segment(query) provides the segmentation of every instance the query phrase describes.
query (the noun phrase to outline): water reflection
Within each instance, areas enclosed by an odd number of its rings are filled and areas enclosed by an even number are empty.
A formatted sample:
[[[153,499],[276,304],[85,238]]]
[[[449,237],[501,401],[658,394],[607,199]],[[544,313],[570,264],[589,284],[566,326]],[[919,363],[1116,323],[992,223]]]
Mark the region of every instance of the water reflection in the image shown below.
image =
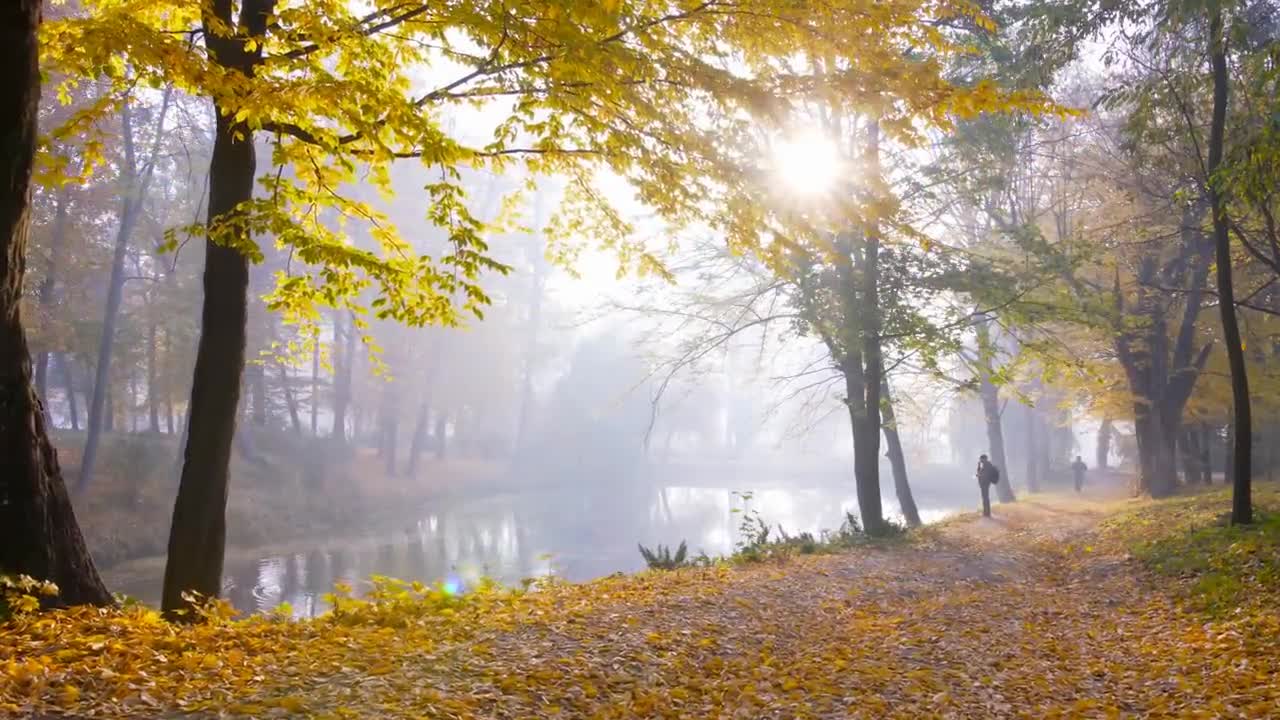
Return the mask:
[[[766,522],[793,534],[838,528],[847,511],[856,511],[856,497],[843,489],[767,490],[752,494],[748,500],[725,488],[626,486],[522,493],[459,501],[432,510],[416,522],[374,538],[362,540],[334,539],[295,553],[228,562],[223,595],[242,611],[265,611],[288,602],[297,617],[313,616],[328,608],[322,597],[341,581],[361,591],[373,574],[426,582],[447,581],[464,587],[485,575],[506,583],[555,574],[571,580],[585,580],[619,571],[630,572],[644,568],[635,543],[675,545],[686,539],[691,554],[721,555],[731,552],[739,539],[744,510],[757,512]],[[159,576],[114,585],[124,592],[151,603],[159,600]],[[930,523],[951,511],[922,503],[922,519]],[[896,504],[886,497],[886,513],[896,514]]]

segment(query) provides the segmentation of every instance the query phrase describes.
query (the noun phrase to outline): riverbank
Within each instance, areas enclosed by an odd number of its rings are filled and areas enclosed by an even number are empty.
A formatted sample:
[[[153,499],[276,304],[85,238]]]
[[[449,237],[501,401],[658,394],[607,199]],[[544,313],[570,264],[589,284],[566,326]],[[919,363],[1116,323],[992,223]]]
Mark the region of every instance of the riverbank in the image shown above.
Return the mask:
[[[1224,490],[1158,502],[1040,495],[997,510],[991,521],[968,516],[914,533],[907,543],[771,562],[614,577],[579,585],[553,584],[530,593],[486,589],[461,599],[442,590],[385,585],[368,600],[340,599],[335,613],[312,621],[291,622],[265,617],[174,628],[140,607],[110,612],[79,610],[12,620],[0,636],[0,711],[17,714],[57,711],[118,717],[239,716],[536,718],[761,717],[1265,717],[1280,703],[1279,588],[1267,579],[1279,564],[1273,512],[1280,509],[1280,492],[1265,483],[1257,490],[1263,523],[1250,529],[1218,527],[1216,516],[1228,507]],[[1242,591],[1205,607],[1203,579],[1230,573]],[[1204,561],[1173,569],[1166,559],[1188,542]]]
[[[413,477],[402,475],[388,477],[381,461],[373,452],[363,448],[337,449],[326,439],[302,438],[275,433],[258,437],[252,462],[237,451],[233,459],[227,510],[228,554],[286,546],[316,538],[345,536],[416,519],[429,503],[458,494],[499,492],[515,484],[503,464],[478,460],[423,457]],[[143,564],[164,558],[177,483],[177,440],[174,436],[130,434],[106,437],[93,479],[86,490],[72,495],[79,523],[98,566],[106,571],[134,560]],[[61,432],[56,438],[65,477],[76,478],[83,435]]]

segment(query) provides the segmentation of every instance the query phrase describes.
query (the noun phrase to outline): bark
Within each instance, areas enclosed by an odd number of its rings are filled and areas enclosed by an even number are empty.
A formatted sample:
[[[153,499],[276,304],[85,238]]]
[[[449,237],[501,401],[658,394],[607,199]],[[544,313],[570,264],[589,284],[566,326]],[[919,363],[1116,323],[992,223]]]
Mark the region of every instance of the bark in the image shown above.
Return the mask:
[[[1113,424],[1111,418],[1104,418],[1101,422],[1097,436],[1096,452],[1095,457],[1095,468],[1099,470],[1106,470],[1109,466],[1109,459],[1112,435],[1113,433]]]
[[[64,188],[58,192],[47,269],[38,291],[38,304],[44,314],[50,314],[55,297],[58,271],[60,267],[63,247],[66,239],[70,204],[68,191]],[[35,375],[38,396],[44,406],[48,408],[47,375],[52,353],[46,349],[38,353]]]
[[[896,496],[908,527],[920,527],[922,522],[909,484],[904,454],[898,430],[891,391],[886,376],[881,372],[882,389],[881,394],[882,425],[887,448],[886,454],[891,465]]]
[[[14,0],[0,6],[0,67],[5,68],[6,80],[0,84],[0,572],[26,575],[55,582],[60,590],[54,602],[66,604],[111,604],[112,598],[99,577],[79,529],[54,449],[48,437],[46,414],[34,386],[31,359],[21,315],[23,281],[30,224],[31,179],[37,136],[37,121],[40,86],[37,33],[41,17],[41,3],[37,0]]]
[[[248,259],[234,248],[218,242],[212,232],[245,232],[232,223],[239,205],[252,199],[256,162],[251,129],[235,120],[236,107],[215,107],[217,117],[209,178],[208,225],[212,234],[207,238],[201,334],[196,355],[185,455],[171,526],[161,606],[168,617],[190,619],[188,592],[215,598],[220,593],[225,544],[228,477],[246,348],[247,294],[249,278]],[[214,0],[203,8],[204,37],[215,63],[249,77],[261,59],[261,45],[247,46],[246,39],[262,35],[274,6],[273,0],[243,0],[238,24],[232,18],[232,0]],[[225,35],[216,25],[237,30],[234,35]]]
[[[1215,5],[1211,15],[1209,44],[1213,81],[1213,108],[1208,153],[1208,185],[1212,207],[1217,291],[1230,372],[1233,403],[1232,501],[1231,520],[1233,524],[1248,524],[1253,522],[1251,489],[1252,479],[1252,422],[1246,362],[1235,308],[1230,244],[1226,204],[1215,174],[1222,163],[1229,84],[1226,56],[1227,44],[1221,7]]]
[[[68,403],[68,411],[70,418],[72,430],[78,432],[80,428],[79,417],[79,410],[73,372],[72,359],[68,353],[62,353],[57,356]]]

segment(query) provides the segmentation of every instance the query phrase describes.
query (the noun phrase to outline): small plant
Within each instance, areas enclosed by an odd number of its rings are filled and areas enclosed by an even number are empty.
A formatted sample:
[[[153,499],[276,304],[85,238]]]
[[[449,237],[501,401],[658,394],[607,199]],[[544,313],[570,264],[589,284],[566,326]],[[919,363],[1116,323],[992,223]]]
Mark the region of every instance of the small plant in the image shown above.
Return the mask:
[[[673,555],[669,547],[659,544],[652,550],[642,545],[637,546],[649,569],[658,570],[671,570],[690,565],[686,560],[687,554],[687,543],[682,540]]]

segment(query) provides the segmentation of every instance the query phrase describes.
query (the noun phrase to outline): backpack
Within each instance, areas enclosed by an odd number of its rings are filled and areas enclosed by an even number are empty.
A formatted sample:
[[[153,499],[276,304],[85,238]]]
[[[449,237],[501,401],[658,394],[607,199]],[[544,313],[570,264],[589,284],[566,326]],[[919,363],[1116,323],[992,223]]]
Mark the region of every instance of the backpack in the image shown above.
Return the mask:
[[[983,472],[983,480],[990,484],[998,484],[999,480],[999,469],[993,464],[988,463]]]

